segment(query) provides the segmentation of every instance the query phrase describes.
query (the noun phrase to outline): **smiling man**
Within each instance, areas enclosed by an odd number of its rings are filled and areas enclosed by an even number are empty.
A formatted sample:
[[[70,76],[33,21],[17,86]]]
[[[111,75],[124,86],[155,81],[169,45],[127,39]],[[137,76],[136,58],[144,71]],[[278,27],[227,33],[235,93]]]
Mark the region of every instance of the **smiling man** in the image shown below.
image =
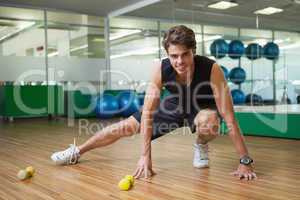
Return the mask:
[[[197,134],[197,138],[194,146],[194,153],[193,166],[197,168],[202,168],[209,167],[208,148],[208,143],[219,135],[220,118],[223,118],[229,128],[229,135],[233,142],[238,153],[237,159],[239,159],[240,163],[233,175],[250,180],[256,178],[252,165],[253,160],[249,156],[244,140],[234,116],[233,106],[229,88],[224,77],[223,71],[215,61],[203,56],[195,55],[196,49],[196,42],[194,32],[186,26],[180,25],[171,28],[164,34],[163,45],[169,57],[164,59],[154,67],[151,81],[147,89],[143,108],[142,112],[138,112],[126,119],[104,129],[100,131],[83,144],[77,147],[73,145],[66,150],[54,153],[51,157],[54,162],[58,164],[72,164],[77,163],[79,157],[89,150],[111,144],[122,137],[129,136],[140,132],[143,136],[143,143],[142,154],[138,162],[137,168],[134,174],[136,178],[143,176],[147,178],[155,174],[152,168],[151,151],[151,141],[172,131],[177,128],[185,126],[189,126],[192,132]],[[160,95],[163,88],[167,89],[171,94],[160,102]]]

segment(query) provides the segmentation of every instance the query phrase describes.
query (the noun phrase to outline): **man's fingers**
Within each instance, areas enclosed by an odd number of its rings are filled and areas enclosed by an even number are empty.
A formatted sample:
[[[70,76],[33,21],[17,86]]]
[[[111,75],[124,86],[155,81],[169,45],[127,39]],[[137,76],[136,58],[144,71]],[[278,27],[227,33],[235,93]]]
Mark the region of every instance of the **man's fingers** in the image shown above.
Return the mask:
[[[250,176],[249,180],[256,179],[256,174],[254,173],[249,173],[249,178]]]
[[[242,174],[242,178],[244,178],[248,180],[252,180],[257,178],[256,174],[253,172],[249,172],[251,173],[246,173]]]
[[[144,172],[145,176],[146,179],[151,177],[152,175],[153,177],[153,170],[146,167]]]
[[[241,179],[245,176],[244,175],[240,173],[236,176],[240,177],[238,178]]]
[[[145,171],[144,169],[144,178],[146,178],[147,180],[148,176],[148,171],[147,170]]]
[[[148,178],[148,170],[149,172],[147,165],[145,163],[144,168],[144,178]]]
[[[235,171],[230,173],[230,174],[239,178],[239,179],[243,179],[243,178],[247,180],[249,180],[256,179],[257,177],[256,173],[250,171],[248,172],[242,173],[237,170]]]
[[[135,174],[134,178],[139,179],[140,178],[141,170],[142,172],[141,168],[136,175]]]
[[[134,177],[138,175],[142,169],[141,165],[140,167],[139,165],[135,172],[133,176],[134,176]]]
[[[238,171],[234,171],[234,172],[229,173],[234,176],[237,176],[239,174]]]
[[[144,169],[143,168],[142,166],[141,169],[140,167],[137,173],[134,177],[134,178],[139,179]]]
[[[244,174],[240,174],[239,177],[240,179],[244,179],[243,178],[247,180],[251,180],[255,178],[256,177],[252,174],[254,173],[242,173]]]
[[[151,169],[147,168],[145,172],[144,170],[145,174],[145,177],[146,179],[151,177],[155,175],[156,173]]]
[[[140,168],[138,167],[133,174],[134,178],[136,176]]]
[[[144,171],[143,167],[142,169],[141,167],[140,170],[138,174],[137,173],[137,178],[140,178],[142,175]]]
[[[250,173],[249,176],[249,180],[250,180],[254,179],[254,177],[252,173]]]

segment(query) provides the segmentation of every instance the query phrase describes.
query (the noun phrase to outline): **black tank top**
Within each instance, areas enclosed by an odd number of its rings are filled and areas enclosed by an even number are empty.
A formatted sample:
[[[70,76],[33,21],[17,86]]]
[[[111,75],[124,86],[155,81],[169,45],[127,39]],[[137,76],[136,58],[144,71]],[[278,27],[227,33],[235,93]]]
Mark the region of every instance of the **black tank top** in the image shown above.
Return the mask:
[[[195,67],[193,77],[191,82],[189,85],[181,84],[176,81],[176,72],[173,68],[168,58],[162,60],[162,80],[163,88],[167,89],[171,93],[164,100],[168,102],[177,104],[181,108],[184,113],[188,113],[200,110],[206,108],[216,108],[216,105],[212,89],[210,83],[210,79],[212,67],[215,62],[207,57],[195,55],[194,60]]]

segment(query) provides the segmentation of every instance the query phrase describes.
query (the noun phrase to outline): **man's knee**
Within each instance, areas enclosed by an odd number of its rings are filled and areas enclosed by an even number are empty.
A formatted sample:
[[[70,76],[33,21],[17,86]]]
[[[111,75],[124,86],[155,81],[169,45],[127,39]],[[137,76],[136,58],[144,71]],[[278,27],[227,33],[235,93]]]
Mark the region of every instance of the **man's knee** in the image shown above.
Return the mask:
[[[210,135],[215,136],[219,135],[220,121],[217,111],[210,109],[200,110],[199,112],[196,116],[194,120],[194,123],[196,127],[196,133],[200,135]]]
[[[140,124],[135,118],[131,116],[131,117],[128,118],[118,123],[120,123],[120,124],[119,128],[122,129],[118,132],[122,133],[123,136],[131,136],[137,133],[139,133],[140,129]]]

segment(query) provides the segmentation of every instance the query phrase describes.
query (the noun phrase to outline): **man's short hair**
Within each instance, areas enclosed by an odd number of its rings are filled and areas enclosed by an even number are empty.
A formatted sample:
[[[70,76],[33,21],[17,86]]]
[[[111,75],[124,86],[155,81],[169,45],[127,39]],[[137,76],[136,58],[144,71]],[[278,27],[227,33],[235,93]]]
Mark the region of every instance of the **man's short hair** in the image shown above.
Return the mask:
[[[183,25],[177,25],[179,26],[175,26],[169,29],[164,35],[162,44],[166,51],[168,52],[168,47],[169,49],[170,44],[175,45],[182,45],[189,49],[192,49],[194,54],[196,51],[196,43],[195,34],[193,30]]]

